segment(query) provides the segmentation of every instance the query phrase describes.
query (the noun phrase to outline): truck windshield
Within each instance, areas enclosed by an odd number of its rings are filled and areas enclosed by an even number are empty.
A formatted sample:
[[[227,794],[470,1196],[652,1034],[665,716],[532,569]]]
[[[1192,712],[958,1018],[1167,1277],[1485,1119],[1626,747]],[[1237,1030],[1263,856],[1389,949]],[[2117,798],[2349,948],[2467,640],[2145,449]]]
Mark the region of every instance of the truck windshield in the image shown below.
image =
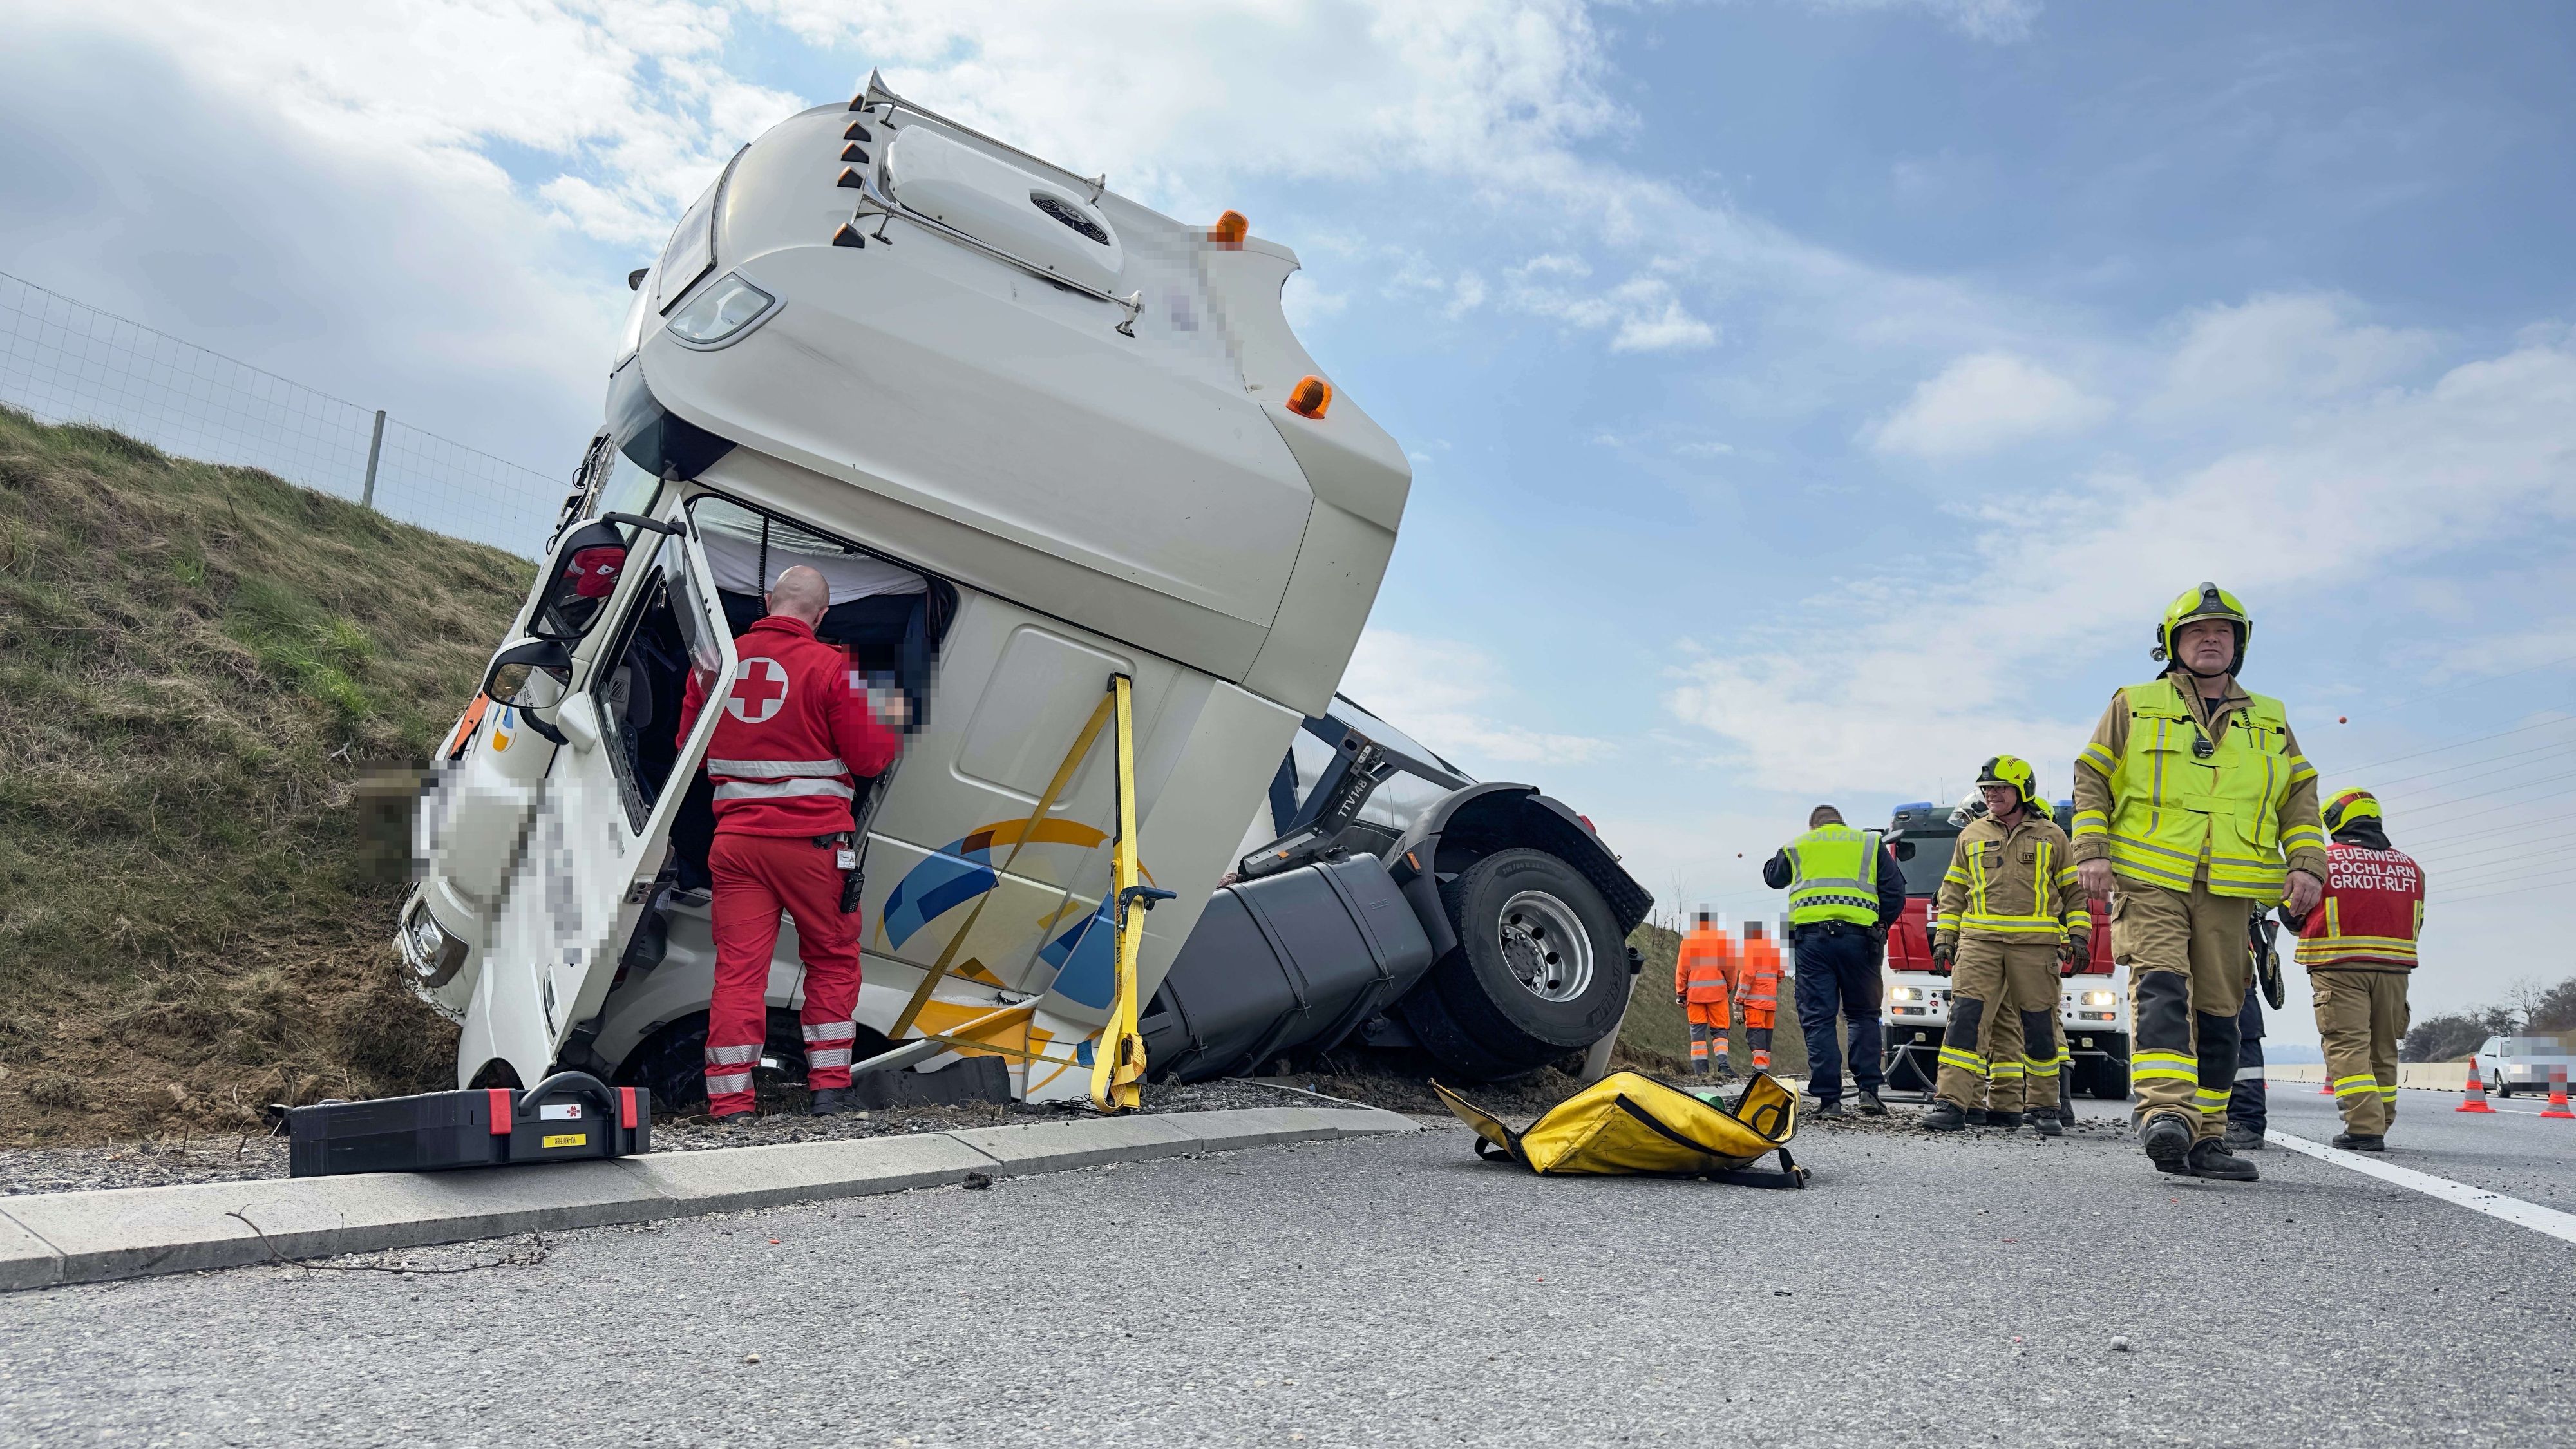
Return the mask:
[[[1927,897],[1937,895],[1943,877],[1950,863],[1956,837],[1955,833],[1928,834],[1909,831],[1901,839],[1914,845],[1913,857],[1899,862],[1905,881],[1906,893],[1910,896]]]
[[[1447,771],[1463,780],[1473,781],[1454,765],[1407,734],[1344,697],[1337,694],[1328,705],[1326,715],[1342,722],[1392,752],[1411,756],[1415,759]]]

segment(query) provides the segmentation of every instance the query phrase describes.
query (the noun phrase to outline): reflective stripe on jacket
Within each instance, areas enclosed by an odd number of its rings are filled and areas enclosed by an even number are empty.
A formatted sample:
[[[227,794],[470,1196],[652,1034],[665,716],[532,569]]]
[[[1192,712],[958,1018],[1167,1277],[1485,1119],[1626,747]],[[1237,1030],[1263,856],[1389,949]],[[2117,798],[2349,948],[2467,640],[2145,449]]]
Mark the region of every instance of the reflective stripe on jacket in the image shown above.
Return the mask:
[[[901,753],[902,736],[881,723],[852,678],[850,662],[839,649],[816,640],[809,625],[775,615],[758,620],[736,643],[741,661],[708,748],[705,765],[714,787],[714,811],[719,832],[774,836],[823,835],[851,830],[855,778],[878,774]],[[683,747],[707,701],[702,682],[693,674],[685,693],[678,734]]]
[[[2374,849],[2338,841],[2329,846],[2325,894],[2301,926],[2295,958],[2303,966],[2404,972],[2415,967],[2424,907],[2424,876],[2414,860],[2401,851]]]
[[[1947,935],[1970,934],[2058,940],[2071,934],[2089,940],[2092,918],[2069,855],[2066,835],[2046,816],[2027,809],[2008,831],[1988,815],[1972,820],[1955,840],[1952,858],[1937,897],[1937,930]]]
[[[1675,989],[1691,1002],[1723,1002],[1731,997],[1734,972],[1734,948],[1732,940],[1722,930],[1713,927],[1695,928],[1681,940],[1676,962]]]
[[[1792,927],[1834,921],[1870,926],[1878,922],[1877,870],[1881,853],[1880,832],[1855,830],[1842,824],[1828,824],[1809,831],[1781,848],[1794,874],[1788,888]]]
[[[1768,938],[1744,940],[1741,947],[1741,957],[1736,976],[1736,1002],[1752,1011],[1776,1011],[1778,999],[1778,985],[1781,975],[1781,958],[1777,948]]]
[[[2212,894],[2274,902],[2283,895],[2289,867],[2322,871],[2324,838],[2315,805],[2317,771],[2299,754],[2279,700],[2243,693],[2221,702],[2206,728],[2181,686],[2171,677],[2123,689],[2076,763],[2075,858],[2109,857],[2119,875],[2181,892],[2204,879]]]

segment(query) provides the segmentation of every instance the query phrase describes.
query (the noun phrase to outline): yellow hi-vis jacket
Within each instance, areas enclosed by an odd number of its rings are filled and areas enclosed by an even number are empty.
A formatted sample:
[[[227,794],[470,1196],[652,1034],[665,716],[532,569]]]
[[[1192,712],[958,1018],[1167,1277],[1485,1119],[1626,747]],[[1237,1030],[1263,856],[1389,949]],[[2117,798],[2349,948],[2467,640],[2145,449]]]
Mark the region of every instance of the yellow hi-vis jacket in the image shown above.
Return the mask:
[[[1781,848],[1794,873],[1789,888],[1789,920],[1793,927],[1835,920],[1873,927],[1878,919],[1877,873],[1882,853],[1880,832],[1856,830],[1841,824],[1828,824],[1808,831]]]
[[[2045,815],[2027,807],[2008,832],[1990,816],[1979,816],[1961,831],[1938,894],[1936,938],[1954,940],[1961,936],[1996,936],[2016,940],[2089,939],[2092,918],[2070,857],[2067,836]]]
[[[1733,1107],[1725,1107],[1625,1070],[1584,1088],[1546,1112],[1519,1134],[1435,1082],[1434,1089],[1452,1112],[1479,1132],[1478,1156],[1513,1161],[1543,1175],[1648,1175],[1698,1177],[1753,1186],[1803,1188],[1807,1171],[1793,1162],[1786,1145],[1795,1132],[1796,1095],[1765,1072],[1756,1072]],[[1776,1151],[1781,1171],[1750,1171],[1750,1164]]]
[[[2117,875],[2184,893],[2203,880],[2212,894],[2271,902],[2283,897],[2289,868],[2325,877],[2325,840],[2317,805],[2317,773],[2300,752],[2279,700],[2234,690],[2203,718],[2196,695],[2170,677],[2120,690],[2076,762],[2073,855],[2079,861],[2108,856]]]

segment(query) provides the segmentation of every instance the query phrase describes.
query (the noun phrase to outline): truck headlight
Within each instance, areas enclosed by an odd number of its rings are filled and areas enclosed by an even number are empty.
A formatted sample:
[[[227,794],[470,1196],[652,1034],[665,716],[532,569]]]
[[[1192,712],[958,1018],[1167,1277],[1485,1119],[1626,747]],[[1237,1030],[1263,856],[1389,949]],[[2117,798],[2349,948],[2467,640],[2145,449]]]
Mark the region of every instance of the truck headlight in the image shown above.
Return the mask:
[[[464,961],[467,943],[448,934],[433,918],[425,905],[418,906],[402,926],[399,939],[406,964],[418,985],[425,989],[434,989],[445,984],[454,977]]]
[[[669,319],[666,330],[681,344],[700,350],[714,350],[738,341],[777,309],[777,299],[731,271],[710,284]]]
[[[1898,984],[1894,989],[1894,998],[1899,1001],[1918,1001],[1924,999],[1925,993],[1923,988]]]
[[[2108,990],[2087,990],[2081,994],[2080,1003],[2085,1006],[2099,1007],[2112,1005],[2116,998],[2115,993]]]

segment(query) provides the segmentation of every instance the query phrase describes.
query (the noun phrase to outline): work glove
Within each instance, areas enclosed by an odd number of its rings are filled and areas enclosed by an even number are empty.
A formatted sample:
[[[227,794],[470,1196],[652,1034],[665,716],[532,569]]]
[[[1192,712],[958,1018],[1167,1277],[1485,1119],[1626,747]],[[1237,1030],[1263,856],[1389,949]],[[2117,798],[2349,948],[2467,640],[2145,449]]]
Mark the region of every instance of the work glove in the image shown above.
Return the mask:
[[[1686,991],[1676,991],[1676,1005],[1687,1005],[1687,996]]]
[[[2090,963],[2090,942],[2088,933],[2082,936],[2070,936],[2061,943],[2058,955],[2060,977],[2067,978],[2084,970]]]
[[[1945,934],[1937,936],[1930,950],[1935,973],[1945,976],[1952,974],[1957,946],[1955,936]]]

